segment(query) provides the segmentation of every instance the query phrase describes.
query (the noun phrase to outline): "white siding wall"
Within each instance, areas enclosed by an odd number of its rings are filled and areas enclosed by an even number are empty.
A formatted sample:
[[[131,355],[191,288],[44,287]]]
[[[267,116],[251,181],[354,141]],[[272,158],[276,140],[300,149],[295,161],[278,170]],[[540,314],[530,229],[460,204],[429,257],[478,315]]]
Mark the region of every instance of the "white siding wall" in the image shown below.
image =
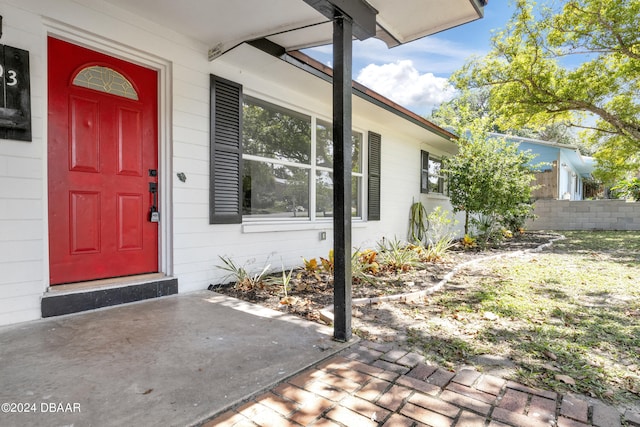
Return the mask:
[[[161,101],[161,175],[164,191],[161,195],[164,201],[163,271],[178,277],[180,292],[204,289],[211,283],[219,283],[225,275],[215,267],[221,255],[230,257],[240,264],[253,260],[257,270],[267,261],[274,267],[299,265],[302,257],[326,256],[332,245],[332,231],[330,222],[284,227],[254,224],[209,225],[209,74],[213,73],[243,84],[246,93],[271,101],[286,100],[287,107],[331,118],[330,88],[314,96],[282,79],[278,82],[265,80],[261,70],[242,70],[225,63],[224,57],[211,63],[206,59],[207,47],[139,18],[94,0],[0,0],[0,13],[4,18],[4,32],[2,43],[30,51],[33,130],[33,142],[0,141],[0,325],[40,318],[40,298],[48,288],[46,133],[46,39],[48,32],[102,51],[160,69],[166,92]],[[364,132],[373,131],[382,134],[382,221],[354,223],[353,246],[364,247],[373,246],[383,236],[405,238],[407,230],[409,207],[414,200],[423,200],[430,209],[440,204],[449,208],[447,198],[419,195],[420,149],[431,149],[417,138],[415,129],[410,134],[357,114],[362,101],[357,101],[353,127]],[[187,176],[186,182],[179,181],[176,176],[179,171]],[[319,231],[327,231],[327,240],[320,241]]]
[[[46,156],[43,133],[45,110],[45,80],[46,73],[45,58],[42,51],[41,27],[39,18],[19,8],[1,5],[0,13],[3,17],[3,36],[1,43],[30,51],[31,96],[33,142],[0,140],[0,324],[13,323],[40,317],[40,296],[44,289],[45,268],[44,264],[45,248],[45,200],[46,186],[44,169]]]
[[[559,200],[583,200],[582,191],[582,182],[580,176],[566,156],[561,151],[559,158],[560,158],[559,177]],[[578,181],[577,189],[576,186],[576,181]]]

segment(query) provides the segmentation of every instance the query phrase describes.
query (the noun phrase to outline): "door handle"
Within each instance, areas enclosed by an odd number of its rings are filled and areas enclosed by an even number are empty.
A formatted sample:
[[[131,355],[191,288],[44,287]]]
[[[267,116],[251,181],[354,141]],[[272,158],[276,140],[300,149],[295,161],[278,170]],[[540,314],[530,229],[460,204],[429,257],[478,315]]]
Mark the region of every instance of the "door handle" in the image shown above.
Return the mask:
[[[158,223],[160,218],[157,206],[157,183],[149,182],[149,191],[152,195],[152,205],[150,209],[149,221],[153,223]]]

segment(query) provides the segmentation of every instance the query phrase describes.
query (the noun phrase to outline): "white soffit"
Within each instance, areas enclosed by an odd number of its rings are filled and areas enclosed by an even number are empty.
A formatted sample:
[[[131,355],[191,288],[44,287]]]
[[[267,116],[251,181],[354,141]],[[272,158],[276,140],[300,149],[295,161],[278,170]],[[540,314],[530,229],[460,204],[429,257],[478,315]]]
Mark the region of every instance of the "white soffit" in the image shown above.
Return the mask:
[[[325,17],[301,0],[179,0],[105,0],[105,1],[156,23],[164,27],[199,41],[210,47],[216,56],[245,41],[311,26],[328,21]]]
[[[377,18],[378,27],[382,29],[401,44],[482,18],[484,9],[474,0],[404,0],[400,1],[376,0],[369,0],[370,4],[379,11]],[[390,46],[394,45],[378,31],[378,37],[384,40]]]
[[[265,37],[289,50],[332,43],[332,26],[323,15],[301,0],[179,0],[104,0],[109,3],[199,41],[210,47],[210,57],[216,57],[242,42]],[[479,5],[480,0],[367,0],[379,13],[377,17],[377,35],[390,46],[408,42],[482,17],[482,9]]]

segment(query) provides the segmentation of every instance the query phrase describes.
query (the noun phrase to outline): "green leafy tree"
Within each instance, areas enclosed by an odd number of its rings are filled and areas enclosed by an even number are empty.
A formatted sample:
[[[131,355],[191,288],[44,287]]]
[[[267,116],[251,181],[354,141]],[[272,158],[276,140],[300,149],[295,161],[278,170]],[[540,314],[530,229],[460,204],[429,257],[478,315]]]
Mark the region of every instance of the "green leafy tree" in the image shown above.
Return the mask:
[[[503,132],[494,122],[495,117],[492,114],[489,103],[490,93],[488,88],[478,88],[474,90],[468,90],[461,88],[457,95],[451,100],[441,104],[433,110],[429,120],[444,128],[455,129],[463,128],[471,122],[478,120],[484,120],[491,125],[489,131],[496,132]]]
[[[628,180],[623,180],[616,185],[611,188],[611,190],[628,199],[636,200],[636,202],[640,201],[640,179],[636,177]]]
[[[500,133],[522,137],[573,145],[578,146],[583,154],[591,154],[590,150],[577,136],[567,122],[553,122],[542,124],[523,125],[512,129],[500,128],[497,123],[497,116],[491,109],[489,87],[482,87],[472,90],[461,90],[456,97],[442,104],[433,110],[430,120],[444,128],[456,128],[460,126],[462,120],[474,120],[482,118],[490,120],[490,131]],[[460,114],[465,110],[468,114]]]
[[[515,0],[515,13],[504,30],[496,34],[492,40],[492,51],[485,57],[472,60],[453,76],[453,84],[459,88],[490,88],[490,108],[498,115],[497,125],[503,129],[515,129],[523,126],[532,127],[557,122],[563,122],[584,129],[584,136],[592,145],[601,168],[609,170],[609,179],[637,169],[640,165],[640,63],[640,0],[572,0],[542,4],[527,0]]]
[[[455,212],[465,211],[465,234],[469,234],[470,217],[476,215],[500,222],[511,221],[513,217],[523,218],[530,214],[532,207],[530,203],[532,187],[531,183],[534,179],[530,164],[535,156],[528,151],[519,151],[518,146],[501,138],[490,137],[477,121],[463,135],[458,142],[459,150],[457,155],[443,160],[443,171],[448,176],[450,199]]]

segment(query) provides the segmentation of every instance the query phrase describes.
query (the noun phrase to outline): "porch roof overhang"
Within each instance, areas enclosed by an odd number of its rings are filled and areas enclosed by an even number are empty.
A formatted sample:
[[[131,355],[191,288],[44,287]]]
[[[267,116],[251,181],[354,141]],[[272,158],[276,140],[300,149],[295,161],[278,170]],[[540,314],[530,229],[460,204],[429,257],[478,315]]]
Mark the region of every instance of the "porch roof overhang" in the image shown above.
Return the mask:
[[[235,3],[225,0],[182,0],[178,2],[171,0],[104,0],[107,2],[156,22],[169,29],[197,40],[209,47],[209,59],[214,59],[240,43],[257,39],[266,38],[289,51],[331,43],[333,31],[332,20],[327,16],[332,13],[331,8],[349,8],[352,3],[346,0],[243,0]],[[487,0],[393,0],[366,0],[370,10],[343,11],[348,14],[356,13],[365,15],[371,12],[375,18],[371,25],[356,25],[354,32],[355,37],[363,39],[373,35],[392,47],[481,18]]]

